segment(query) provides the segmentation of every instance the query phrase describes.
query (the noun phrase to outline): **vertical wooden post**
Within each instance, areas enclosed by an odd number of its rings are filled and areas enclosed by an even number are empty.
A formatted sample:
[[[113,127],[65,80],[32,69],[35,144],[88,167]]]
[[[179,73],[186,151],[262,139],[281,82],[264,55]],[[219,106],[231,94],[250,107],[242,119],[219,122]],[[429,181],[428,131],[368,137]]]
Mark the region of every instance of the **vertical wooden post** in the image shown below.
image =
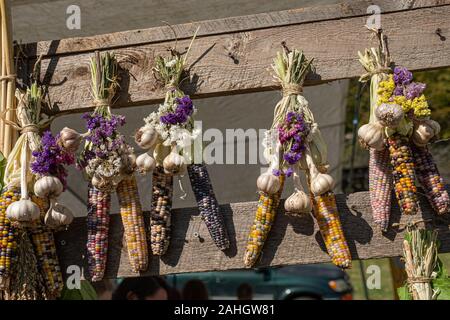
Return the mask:
[[[7,121],[15,121],[15,83],[16,79],[15,70],[13,59],[12,32],[12,24],[11,19],[10,4],[8,0],[0,0],[1,54],[1,73],[0,78],[1,84],[0,95],[1,93],[0,102],[1,109],[0,111]],[[5,157],[7,157],[12,149],[15,141],[17,138],[17,133],[14,128],[2,121],[0,127],[1,150]]]

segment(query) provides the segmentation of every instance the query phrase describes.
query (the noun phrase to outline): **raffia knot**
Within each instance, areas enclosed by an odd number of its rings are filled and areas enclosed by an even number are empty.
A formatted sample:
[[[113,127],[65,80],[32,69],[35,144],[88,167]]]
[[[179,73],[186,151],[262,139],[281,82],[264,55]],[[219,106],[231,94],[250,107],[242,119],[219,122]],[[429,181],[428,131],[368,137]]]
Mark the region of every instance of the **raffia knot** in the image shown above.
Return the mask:
[[[360,79],[361,82],[365,82],[369,81],[372,77],[372,76],[380,74],[388,74],[392,72],[391,68],[387,67],[380,66],[378,67],[373,69],[369,71],[368,71],[361,76]]]
[[[434,279],[430,277],[410,277],[412,278],[408,278],[407,280],[409,284],[422,283],[429,283]]]
[[[282,90],[283,96],[296,95],[298,95],[302,93],[303,91],[303,89],[301,85],[297,84],[288,83],[282,85]]]
[[[110,106],[111,102],[112,101],[108,98],[104,99],[95,99],[94,102],[93,101],[95,107],[97,107]]]
[[[30,125],[22,126],[20,130],[22,134],[29,133],[39,133],[39,126],[34,124],[28,124]]]
[[[14,81],[17,77],[17,75],[15,74],[9,74],[11,75],[0,76],[0,81]]]

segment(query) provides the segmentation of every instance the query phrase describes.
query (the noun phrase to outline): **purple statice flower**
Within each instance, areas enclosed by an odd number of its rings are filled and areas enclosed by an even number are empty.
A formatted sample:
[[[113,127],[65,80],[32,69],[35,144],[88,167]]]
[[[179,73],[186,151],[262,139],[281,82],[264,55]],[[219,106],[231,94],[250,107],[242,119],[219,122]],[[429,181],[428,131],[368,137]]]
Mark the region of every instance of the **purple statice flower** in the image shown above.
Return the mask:
[[[422,83],[415,82],[411,83],[405,87],[405,97],[409,100],[413,100],[413,99],[418,97],[421,96],[426,87],[426,84]]]
[[[291,165],[293,165],[298,162],[301,158],[302,154],[301,153],[289,152],[287,153],[285,153],[283,157],[286,162]]]
[[[73,154],[67,152],[58,144],[59,136],[54,137],[49,130],[42,135],[41,142],[41,149],[32,152],[34,158],[30,165],[31,171],[36,174],[43,175],[52,175],[59,178],[65,190],[67,173],[65,166],[73,164],[75,161]]]
[[[305,138],[308,134],[309,131],[308,126],[304,121],[302,114],[295,112],[288,112],[283,123],[279,125],[278,130],[279,140],[282,145],[285,152],[283,158],[289,165],[293,165],[299,161],[305,148]]]
[[[400,85],[397,85],[394,90],[393,95],[396,96],[402,96],[404,93],[404,86]]]
[[[410,84],[413,78],[413,76],[411,72],[405,68],[403,67],[395,67],[394,72],[393,78],[396,85],[406,85]]]
[[[281,171],[277,169],[273,169],[272,172],[272,174],[278,177],[281,175]]]
[[[291,177],[294,171],[290,166],[285,172],[285,174],[287,177]]]
[[[194,109],[193,108],[193,103],[189,96],[184,96],[184,97],[174,99],[177,106],[174,112],[169,113],[160,117],[161,122],[165,123],[170,125],[181,124],[185,123],[192,114]]]

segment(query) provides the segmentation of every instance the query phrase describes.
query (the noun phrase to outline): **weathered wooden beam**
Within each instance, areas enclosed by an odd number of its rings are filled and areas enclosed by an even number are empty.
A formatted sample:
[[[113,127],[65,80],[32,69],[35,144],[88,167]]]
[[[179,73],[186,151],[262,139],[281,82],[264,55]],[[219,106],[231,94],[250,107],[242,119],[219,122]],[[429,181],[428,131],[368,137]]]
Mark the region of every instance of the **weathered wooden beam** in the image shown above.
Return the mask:
[[[167,254],[160,258],[152,256],[148,272],[141,275],[149,275],[236,269],[243,268],[243,258],[248,232],[252,223],[257,202],[221,205],[221,211],[225,218],[232,244],[230,249],[225,252],[218,250],[211,240],[207,230],[199,215],[196,208],[179,209],[173,210],[173,219],[172,240]],[[258,267],[329,262],[317,225],[311,216],[300,218],[287,215],[280,209],[269,237],[264,248]],[[372,219],[368,192],[360,192],[349,195],[337,195],[337,202],[342,222],[353,259],[364,259],[400,256],[402,251],[403,229],[393,228],[386,234],[382,234],[374,226]],[[86,234],[85,218],[76,218],[68,230],[57,234],[58,251],[63,272],[70,265],[82,266],[86,270],[85,248]],[[125,244],[123,244],[123,230],[119,215],[113,215],[111,220],[110,239],[106,278],[138,276],[130,270]],[[440,252],[450,252],[450,232],[448,227],[450,218],[435,217],[427,201],[421,198],[422,217],[419,215],[413,219],[433,219],[432,226],[439,228],[439,238],[441,242]],[[391,223],[406,223],[408,217],[401,217],[398,208],[394,203]],[[201,238],[194,237],[196,232]]]
[[[257,91],[272,90],[276,88],[268,68],[284,40],[289,47],[303,49],[309,57],[315,57],[316,73],[308,78],[306,85],[316,84],[339,79],[357,77],[363,72],[357,58],[357,51],[376,45],[376,41],[365,27],[367,16],[360,16],[367,7],[367,1],[357,2],[346,12],[344,5],[334,6],[336,15],[318,19],[311,23],[286,25],[271,27],[269,22],[265,28],[252,30],[217,34],[213,32],[197,39],[188,60],[193,67],[190,71],[191,81],[184,83],[183,89],[195,98],[233,94]],[[387,13],[382,15],[382,26],[389,40],[389,46],[392,58],[395,63],[407,66],[410,70],[432,69],[450,66],[450,42],[437,35],[435,30],[440,29],[444,36],[450,28],[450,1],[415,1],[432,7],[421,7],[413,10]],[[157,103],[163,99],[164,91],[157,83],[152,73],[152,65],[155,55],[167,54],[167,48],[175,45],[175,41],[168,41],[122,47],[128,38],[126,36],[116,44],[120,47],[114,50],[121,61],[122,75],[121,91],[114,107],[122,107]],[[53,104],[53,113],[64,111],[77,112],[93,107],[89,88],[90,82],[88,60],[91,54],[68,51],[61,55],[50,56],[42,61],[42,76],[45,83],[49,84],[49,97]],[[182,50],[188,46],[189,40],[185,39],[177,42],[177,48]],[[164,34],[161,28],[155,28],[146,35],[152,40],[151,34],[160,32]],[[56,52],[59,45],[57,40],[51,44],[50,52]],[[241,23],[245,24],[244,20],[252,20],[248,17],[243,17]],[[387,6],[387,1],[379,2]],[[155,36],[157,40],[165,36]],[[215,25],[212,20],[208,25]],[[192,28],[185,35],[191,34]],[[109,40],[105,43],[115,43]]]
[[[35,57],[40,55],[49,56],[87,52],[98,50],[113,49],[143,45],[160,42],[186,39],[191,37],[195,30],[199,27],[198,37],[215,35],[269,28],[337,19],[348,17],[364,16],[368,14],[367,10],[369,6],[374,5],[379,6],[383,14],[423,8],[434,7],[450,4],[450,0],[420,0],[416,1],[366,0],[358,0],[344,2],[337,4],[316,6],[289,10],[234,17],[168,26],[157,27],[119,32],[85,37],[70,38],[53,41],[44,41],[23,45],[24,53],[29,57]]]

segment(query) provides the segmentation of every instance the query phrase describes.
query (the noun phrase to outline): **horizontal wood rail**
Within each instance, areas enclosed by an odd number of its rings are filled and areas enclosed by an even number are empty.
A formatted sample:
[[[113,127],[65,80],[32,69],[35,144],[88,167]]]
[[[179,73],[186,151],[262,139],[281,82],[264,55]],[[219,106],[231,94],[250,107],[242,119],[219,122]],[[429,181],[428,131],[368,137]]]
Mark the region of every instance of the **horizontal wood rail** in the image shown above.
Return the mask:
[[[178,38],[177,49],[183,51],[187,46],[195,28],[200,25],[200,33],[188,60],[191,66],[190,80],[183,83],[183,90],[197,98],[276,89],[275,83],[268,69],[282,41],[289,47],[301,49],[310,57],[315,57],[316,72],[308,78],[306,85],[313,85],[338,79],[358,77],[363,71],[357,59],[357,51],[377,44],[372,34],[364,27],[367,19],[367,9],[370,4],[378,4],[382,11],[381,25],[388,38],[392,60],[397,64],[406,66],[411,70],[432,69],[450,66],[450,43],[447,39],[450,28],[450,0],[396,1],[381,0],[377,1],[355,1],[341,4],[238,17],[172,26]],[[49,98],[53,105],[51,112],[80,112],[93,106],[89,88],[90,84],[88,60],[94,50],[114,50],[121,61],[121,90],[114,107],[123,107],[156,103],[163,99],[164,89],[159,86],[152,73],[153,60],[156,55],[167,54],[167,48],[175,46],[174,33],[168,26],[148,29],[129,31],[83,38],[67,39],[26,45],[24,51],[29,58],[21,67],[21,77],[24,82],[37,54],[45,54],[42,64],[42,81],[49,86]],[[441,37],[435,33],[437,29],[441,29]]]
[[[140,275],[149,275],[236,269],[244,268],[243,258],[248,232],[253,221],[257,202],[221,205],[220,209],[225,218],[232,244],[229,250],[222,252],[213,243],[204,224],[199,215],[197,208],[175,209],[172,214],[173,219],[172,240],[167,254],[161,257],[151,257],[148,271]],[[301,218],[286,215],[281,204],[280,209],[263,251],[262,258],[256,267],[330,262],[315,220],[310,215]],[[400,256],[402,252],[403,228],[392,228],[384,235],[373,225],[368,191],[347,195],[337,195],[337,203],[346,237],[354,260]],[[85,255],[85,248],[87,231],[85,218],[76,218],[67,231],[60,232],[57,236],[58,252],[63,273],[69,265],[78,265],[87,271]],[[105,277],[110,278],[139,276],[131,271],[123,238],[123,230],[120,215],[112,215],[110,228],[108,262]],[[432,224],[439,229],[440,253],[450,252],[450,217],[436,217],[425,199],[421,196],[422,215],[415,216],[411,219],[432,219]],[[410,217],[401,216],[397,205],[393,204],[391,223],[406,224]],[[195,237],[195,232],[201,237]]]

